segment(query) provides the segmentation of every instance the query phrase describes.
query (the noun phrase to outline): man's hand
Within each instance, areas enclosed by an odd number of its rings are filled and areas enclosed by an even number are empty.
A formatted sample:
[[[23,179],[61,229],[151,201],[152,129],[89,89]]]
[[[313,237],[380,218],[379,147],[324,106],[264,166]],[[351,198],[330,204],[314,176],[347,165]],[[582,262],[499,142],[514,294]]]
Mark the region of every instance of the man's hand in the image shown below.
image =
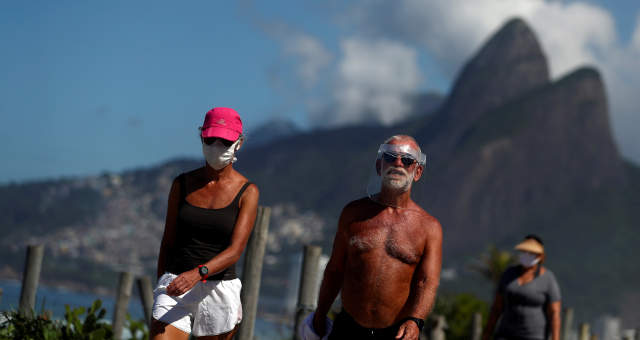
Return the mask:
[[[321,315],[316,312],[314,315],[313,322],[313,329],[316,334],[321,337],[325,336],[326,330],[326,316],[322,315]]]
[[[189,270],[191,271],[184,272],[175,278],[167,287],[167,294],[171,296],[177,296],[181,295],[185,293],[195,286],[196,283],[202,279],[197,269]]]
[[[407,320],[401,325],[397,334],[395,338],[397,339],[410,340],[418,340],[419,338],[419,334],[420,332],[417,325],[414,321],[410,320]]]

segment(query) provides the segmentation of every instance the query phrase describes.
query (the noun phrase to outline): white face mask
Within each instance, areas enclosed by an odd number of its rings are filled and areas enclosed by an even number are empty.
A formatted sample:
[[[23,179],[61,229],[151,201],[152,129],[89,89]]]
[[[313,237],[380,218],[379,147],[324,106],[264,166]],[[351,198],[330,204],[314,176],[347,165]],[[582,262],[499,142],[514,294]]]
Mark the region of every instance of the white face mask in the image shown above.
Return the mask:
[[[225,167],[229,164],[234,162],[238,159],[235,157],[235,153],[239,148],[240,138],[231,145],[228,149],[220,140],[216,140],[215,142],[210,145],[208,145],[203,142],[202,144],[203,154],[206,161],[212,168],[216,170],[220,170]]]
[[[528,268],[532,267],[537,264],[540,260],[540,258],[535,254],[524,252],[520,252],[519,255],[519,263],[526,268]]]

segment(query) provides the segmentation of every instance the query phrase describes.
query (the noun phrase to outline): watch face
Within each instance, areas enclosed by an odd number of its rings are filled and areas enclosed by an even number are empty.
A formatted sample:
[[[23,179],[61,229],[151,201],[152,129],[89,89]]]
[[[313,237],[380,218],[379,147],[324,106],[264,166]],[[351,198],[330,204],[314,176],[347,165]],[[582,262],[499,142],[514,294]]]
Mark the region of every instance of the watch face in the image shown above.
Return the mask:
[[[199,272],[201,276],[204,276],[208,274],[208,268],[206,266],[203,266],[199,267]]]

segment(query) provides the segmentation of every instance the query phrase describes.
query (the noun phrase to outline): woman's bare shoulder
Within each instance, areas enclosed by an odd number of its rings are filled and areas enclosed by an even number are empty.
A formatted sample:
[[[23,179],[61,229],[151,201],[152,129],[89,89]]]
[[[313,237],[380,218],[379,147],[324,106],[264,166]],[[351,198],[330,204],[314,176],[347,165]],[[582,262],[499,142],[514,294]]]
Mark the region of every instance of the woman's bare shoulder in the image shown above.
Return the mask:
[[[235,172],[235,177],[233,181],[241,188],[247,184],[248,182],[249,184],[246,188],[242,194],[241,199],[243,199],[249,197],[258,197],[259,195],[259,190],[257,184],[251,181],[239,172]]]
[[[174,184],[179,184],[183,181],[181,179],[182,177],[184,181],[192,181],[195,179],[201,178],[204,170],[204,167],[199,167],[201,168],[198,168],[183,172],[175,176],[173,180]]]

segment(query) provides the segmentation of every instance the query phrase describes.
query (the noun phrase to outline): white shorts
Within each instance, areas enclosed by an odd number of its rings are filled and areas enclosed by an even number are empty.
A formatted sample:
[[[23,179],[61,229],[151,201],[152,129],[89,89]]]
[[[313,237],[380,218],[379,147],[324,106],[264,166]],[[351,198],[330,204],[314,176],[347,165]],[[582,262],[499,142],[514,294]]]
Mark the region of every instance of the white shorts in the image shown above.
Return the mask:
[[[153,318],[160,321],[171,325],[187,333],[191,333],[195,336],[206,336],[222,334],[233,330],[242,318],[242,308],[240,298],[240,293],[242,285],[239,279],[229,280],[208,280],[204,282],[199,282],[190,290],[179,296],[168,296],[165,288],[178,276],[170,273],[165,273],[160,278],[154,292]]]

